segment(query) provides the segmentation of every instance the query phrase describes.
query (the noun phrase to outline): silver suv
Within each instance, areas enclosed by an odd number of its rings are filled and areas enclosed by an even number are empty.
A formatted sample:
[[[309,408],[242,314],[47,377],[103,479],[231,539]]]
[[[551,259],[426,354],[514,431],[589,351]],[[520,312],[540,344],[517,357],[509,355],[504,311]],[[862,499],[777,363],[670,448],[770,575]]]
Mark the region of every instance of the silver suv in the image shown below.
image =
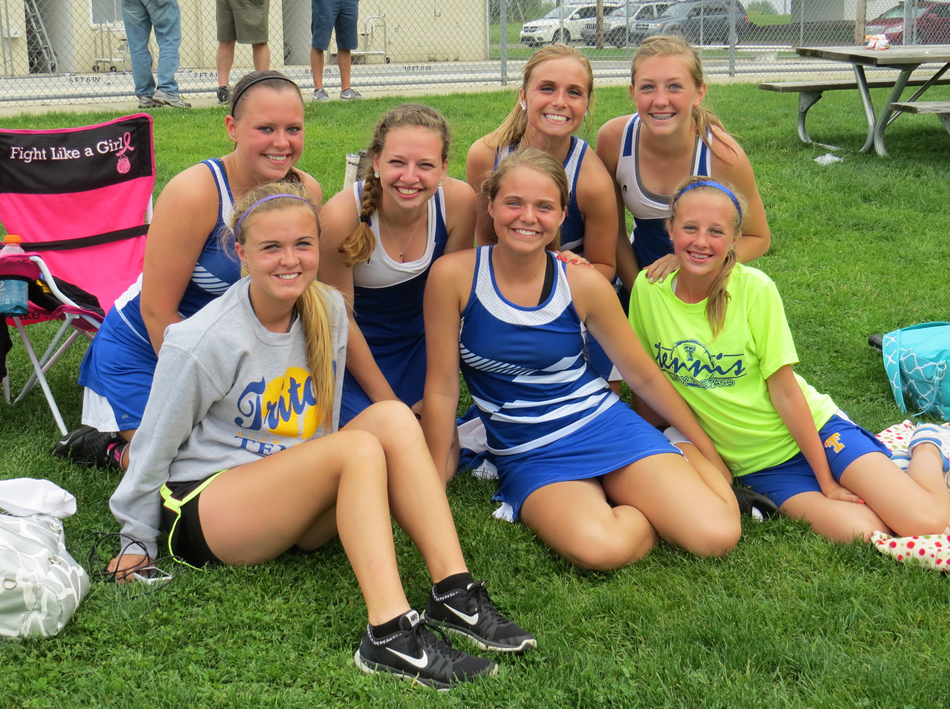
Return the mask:
[[[520,35],[520,43],[531,47],[553,42],[561,42],[568,44],[575,39],[580,39],[583,27],[590,20],[596,20],[597,12],[597,2],[592,2],[573,4],[566,4],[561,7],[556,7],[542,18],[524,23]],[[603,2],[603,10],[605,14],[617,7],[616,2]]]
[[[641,42],[645,38],[656,34],[679,35],[692,44],[728,44],[730,40],[730,19],[732,20],[737,40],[741,40],[748,28],[748,20],[746,11],[740,0],[686,0],[671,4],[664,13],[652,22],[638,22],[631,32],[631,41]]]
[[[604,16],[603,23],[603,33],[604,43],[623,48],[630,44],[629,40],[636,36],[634,30],[637,22],[650,22],[663,13],[673,2],[632,2],[625,6],[620,6]],[[581,32],[581,37],[586,44],[593,46],[596,42],[596,20],[587,23]]]

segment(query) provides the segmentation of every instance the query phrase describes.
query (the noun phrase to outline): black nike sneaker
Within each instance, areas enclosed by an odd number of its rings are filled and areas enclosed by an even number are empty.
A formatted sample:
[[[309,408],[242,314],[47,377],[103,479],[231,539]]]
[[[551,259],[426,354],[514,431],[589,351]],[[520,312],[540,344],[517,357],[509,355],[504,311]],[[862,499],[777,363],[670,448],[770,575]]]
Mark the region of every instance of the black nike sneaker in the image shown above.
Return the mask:
[[[446,690],[459,683],[473,680],[482,676],[497,675],[498,667],[491,661],[456,650],[448,642],[441,639],[422,621],[416,611],[411,610],[400,618],[400,630],[390,635],[380,638],[374,637],[372,629],[368,627],[354,658],[359,669],[367,673],[387,672],[403,679],[442,690]]]
[[[466,589],[459,589],[440,594],[432,587],[424,616],[426,621],[454,633],[466,636],[482,649],[519,654],[537,646],[535,637],[500,614],[488,596],[484,580],[469,584]]]

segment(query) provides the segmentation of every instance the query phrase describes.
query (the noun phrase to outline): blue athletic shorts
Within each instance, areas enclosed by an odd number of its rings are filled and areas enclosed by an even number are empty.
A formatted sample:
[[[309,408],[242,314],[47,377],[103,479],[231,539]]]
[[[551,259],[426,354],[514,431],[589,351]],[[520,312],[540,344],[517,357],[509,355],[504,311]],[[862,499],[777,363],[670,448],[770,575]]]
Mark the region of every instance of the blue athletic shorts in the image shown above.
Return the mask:
[[[890,451],[876,436],[852,422],[844,413],[839,411],[820,429],[819,433],[833,477],[837,481],[852,462],[867,454],[877,452],[889,457]],[[792,497],[804,492],[822,492],[813,470],[800,452],[783,463],[757,472],[741,476],[740,480],[757,492],[767,496],[780,507]]]
[[[336,40],[338,49],[353,50],[358,49],[358,0],[311,0],[312,13],[311,26],[312,39],[311,46],[324,52],[328,49],[332,30],[336,29]]]

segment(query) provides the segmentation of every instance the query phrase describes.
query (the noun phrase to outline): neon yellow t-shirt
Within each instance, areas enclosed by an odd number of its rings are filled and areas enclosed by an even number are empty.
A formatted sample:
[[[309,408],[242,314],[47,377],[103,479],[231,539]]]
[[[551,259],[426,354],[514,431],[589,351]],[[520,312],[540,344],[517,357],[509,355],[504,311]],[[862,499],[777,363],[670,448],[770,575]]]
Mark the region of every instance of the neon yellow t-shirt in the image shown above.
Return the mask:
[[[674,278],[667,278],[663,283],[649,284],[642,271],[636,280],[631,298],[629,319],[643,345],[687,402],[734,475],[744,475],[782,463],[799,453],[799,448],[770,400],[766,380],[783,366],[797,363],[798,359],[781,300],[774,283],[758,269],[736,264],[728,282],[729,299],[723,329],[715,340],[705,314],[706,301],[694,304],[682,302],[673,291]],[[816,429],[820,429],[838,409],[831,398],[819,393],[796,374],[815,422]]]

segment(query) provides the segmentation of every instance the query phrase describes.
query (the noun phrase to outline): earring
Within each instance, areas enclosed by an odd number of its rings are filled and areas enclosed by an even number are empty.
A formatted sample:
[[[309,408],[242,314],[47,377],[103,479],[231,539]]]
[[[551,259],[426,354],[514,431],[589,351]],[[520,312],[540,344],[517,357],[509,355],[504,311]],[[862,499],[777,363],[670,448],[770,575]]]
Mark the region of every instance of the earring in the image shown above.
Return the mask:
[[[440,180],[439,183],[440,188],[443,184],[443,180]]]
[[[521,108],[524,112],[526,109],[526,105],[525,103],[521,103]]]
[[[379,179],[380,175],[380,173],[378,172],[374,172],[374,177],[377,179]]]
[[[585,111],[585,117],[588,117],[589,115],[589,111]]]

